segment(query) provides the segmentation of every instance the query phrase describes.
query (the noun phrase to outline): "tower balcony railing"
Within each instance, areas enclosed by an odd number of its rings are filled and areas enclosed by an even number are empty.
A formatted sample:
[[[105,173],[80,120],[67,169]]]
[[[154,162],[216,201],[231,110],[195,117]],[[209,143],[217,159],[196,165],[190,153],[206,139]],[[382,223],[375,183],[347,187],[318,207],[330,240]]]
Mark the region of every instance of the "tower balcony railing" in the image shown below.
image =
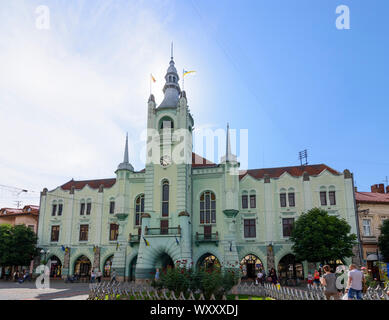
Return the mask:
[[[219,238],[218,232],[212,233],[200,233],[196,232],[195,238],[195,242],[197,246],[202,243],[215,243],[216,246],[218,246]]]
[[[139,243],[140,241],[141,236],[137,234],[134,235],[130,233],[129,236],[129,242],[130,246],[134,246],[132,245]]]
[[[145,235],[181,235],[181,227],[179,226],[177,227],[159,228],[150,228],[146,227],[145,230]]]

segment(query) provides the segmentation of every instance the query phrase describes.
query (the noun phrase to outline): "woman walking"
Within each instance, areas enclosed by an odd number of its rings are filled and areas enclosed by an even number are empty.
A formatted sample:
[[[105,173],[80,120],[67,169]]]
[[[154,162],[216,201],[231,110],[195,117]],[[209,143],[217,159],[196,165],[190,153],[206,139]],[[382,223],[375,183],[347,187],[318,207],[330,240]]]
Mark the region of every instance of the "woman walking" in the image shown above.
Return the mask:
[[[324,293],[328,301],[332,296],[335,300],[339,300],[339,296],[338,291],[336,285],[336,275],[333,273],[331,273],[331,270],[329,265],[325,265],[323,268],[324,273],[322,277],[320,279],[321,284],[324,286]]]

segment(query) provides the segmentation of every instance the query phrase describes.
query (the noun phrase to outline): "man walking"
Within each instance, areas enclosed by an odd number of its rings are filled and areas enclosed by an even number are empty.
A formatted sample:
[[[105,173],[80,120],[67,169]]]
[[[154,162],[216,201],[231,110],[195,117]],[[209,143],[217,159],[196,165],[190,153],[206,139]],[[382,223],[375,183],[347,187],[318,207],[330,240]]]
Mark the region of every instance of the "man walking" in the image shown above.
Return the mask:
[[[354,264],[349,265],[348,280],[346,291],[348,294],[348,299],[353,300],[355,296],[357,300],[362,300],[362,293],[363,283],[365,280],[363,273],[356,268],[358,267]]]

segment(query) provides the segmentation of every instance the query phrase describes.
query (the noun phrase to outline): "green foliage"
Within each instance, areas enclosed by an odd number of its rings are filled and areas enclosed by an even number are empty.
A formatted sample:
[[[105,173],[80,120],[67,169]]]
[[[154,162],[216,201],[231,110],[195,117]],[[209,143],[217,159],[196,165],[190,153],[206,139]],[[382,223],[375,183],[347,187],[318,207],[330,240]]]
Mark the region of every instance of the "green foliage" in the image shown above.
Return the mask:
[[[302,214],[294,224],[290,240],[294,243],[292,248],[295,253],[297,260],[302,261],[328,263],[331,261],[342,260],[346,257],[352,257],[352,248],[356,243],[357,238],[355,234],[350,234],[351,227],[346,221],[335,216],[330,216],[327,211],[318,208],[314,208]]]
[[[389,263],[389,219],[386,219],[380,228],[381,233],[378,240],[378,245],[381,253],[385,262]]]
[[[0,265],[4,266],[19,265],[29,265],[34,256],[38,254],[37,247],[36,249],[37,238],[35,234],[31,229],[24,225],[10,226],[12,225],[0,225]]]
[[[199,268],[195,271],[191,268],[188,269],[177,264],[175,268],[169,268],[161,273],[159,281],[153,281],[151,285],[158,289],[167,289],[173,291],[177,294],[183,293],[187,296],[189,295],[189,291],[195,292],[199,291],[203,293],[206,298],[209,299],[213,293],[218,300],[225,294],[232,289],[232,287],[238,283],[239,277],[238,271],[228,270],[221,271],[218,267],[212,270],[207,270],[203,268]]]

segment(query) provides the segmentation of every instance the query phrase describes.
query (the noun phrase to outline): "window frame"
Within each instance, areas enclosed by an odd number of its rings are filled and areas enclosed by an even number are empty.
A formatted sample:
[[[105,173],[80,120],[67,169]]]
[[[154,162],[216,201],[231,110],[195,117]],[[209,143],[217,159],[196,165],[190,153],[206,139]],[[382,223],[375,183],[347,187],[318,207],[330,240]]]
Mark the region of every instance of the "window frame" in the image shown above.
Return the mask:
[[[295,193],[294,191],[292,192],[288,192],[288,206],[291,207],[295,207],[296,205],[295,197]],[[290,200],[293,199],[292,201]]]
[[[286,194],[288,193],[284,192],[281,192],[280,195],[280,207],[282,208],[286,208],[287,206],[287,198]]]
[[[241,203],[242,209],[248,209],[249,204],[248,203],[248,194],[244,193],[246,194],[242,194],[241,199]]]
[[[244,224],[243,222],[244,230],[244,238],[256,238],[256,219],[254,218],[250,218],[248,219],[244,219]]]
[[[80,243],[82,241],[84,242],[88,241],[89,235],[89,224],[83,224],[81,225],[80,226],[79,239]],[[82,237],[82,235],[86,235],[86,237]],[[84,229],[86,228],[86,230],[82,230]],[[82,239],[85,238],[87,239]]]
[[[293,225],[295,221],[295,218],[282,218],[282,236],[285,238],[289,238],[291,236],[292,230]],[[289,222],[292,221],[292,223],[284,223],[287,221]],[[285,233],[289,233],[289,235],[287,234]],[[287,226],[287,230],[286,228]]]
[[[51,228],[50,242],[59,242],[59,240],[60,226],[58,225],[52,225]],[[52,237],[55,235],[56,237],[56,239]],[[55,230],[56,229],[58,230]]]
[[[250,207],[251,209],[255,209],[256,207],[256,194],[251,194],[249,198]]]
[[[161,216],[165,218],[165,217],[169,217],[169,208],[170,190],[170,184],[168,180],[164,180],[162,183],[161,206]],[[167,192],[165,195],[165,191],[167,186]]]
[[[216,216],[216,196],[214,192],[209,190],[208,190],[201,193],[199,202],[200,204],[200,225],[205,225],[216,224],[217,221]]]
[[[111,223],[110,226],[109,241],[116,241],[118,240],[119,226],[117,223]],[[114,231],[114,235],[113,233]]]
[[[144,207],[145,195],[143,194],[139,194],[135,199],[135,207],[134,226],[137,226],[135,227],[141,226],[142,222],[141,219],[142,221],[141,217],[144,212]],[[139,204],[138,202],[139,199]]]
[[[331,206],[335,206],[336,204],[336,192],[335,190],[331,190],[328,192],[329,196],[329,203]],[[331,196],[333,196],[333,200],[332,198]]]
[[[321,190],[323,191],[320,191],[319,195],[320,201],[320,205],[323,206],[327,206],[327,191]],[[324,199],[324,203],[323,202]],[[324,198],[323,197],[324,195]]]

